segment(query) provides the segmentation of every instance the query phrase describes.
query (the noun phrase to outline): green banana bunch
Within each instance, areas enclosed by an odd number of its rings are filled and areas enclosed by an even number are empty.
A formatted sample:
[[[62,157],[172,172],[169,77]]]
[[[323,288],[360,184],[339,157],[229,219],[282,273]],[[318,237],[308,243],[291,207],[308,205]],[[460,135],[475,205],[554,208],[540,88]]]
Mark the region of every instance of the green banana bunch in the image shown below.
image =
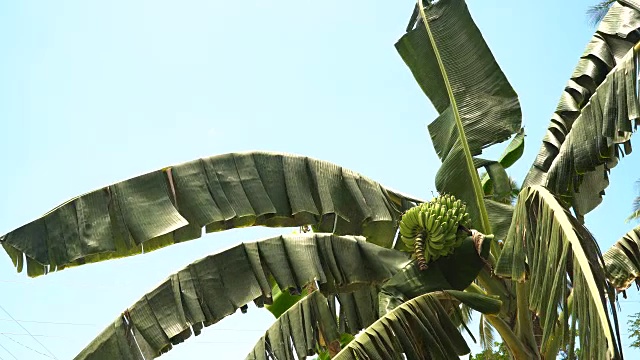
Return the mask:
[[[411,208],[404,213],[399,223],[400,237],[401,241],[412,249],[421,270],[425,270],[429,262],[450,254],[457,248],[468,235],[467,230],[471,223],[469,215],[466,211],[466,204],[452,195],[446,194],[434,198],[430,201]]]

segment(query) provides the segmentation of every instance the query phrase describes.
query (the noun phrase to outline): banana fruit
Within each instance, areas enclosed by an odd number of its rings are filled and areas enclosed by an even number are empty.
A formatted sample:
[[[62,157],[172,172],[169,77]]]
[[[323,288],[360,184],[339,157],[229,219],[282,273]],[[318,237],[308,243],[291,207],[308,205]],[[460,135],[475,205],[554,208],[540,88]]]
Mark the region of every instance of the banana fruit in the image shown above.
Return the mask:
[[[466,211],[466,204],[452,195],[446,194],[437,197],[426,203],[421,204],[406,211],[402,216],[399,226],[400,238],[403,243],[412,249],[420,270],[426,270],[429,262],[450,254],[460,245],[467,235],[464,230],[458,231],[461,224],[465,229],[469,227],[471,222],[469,215]]]

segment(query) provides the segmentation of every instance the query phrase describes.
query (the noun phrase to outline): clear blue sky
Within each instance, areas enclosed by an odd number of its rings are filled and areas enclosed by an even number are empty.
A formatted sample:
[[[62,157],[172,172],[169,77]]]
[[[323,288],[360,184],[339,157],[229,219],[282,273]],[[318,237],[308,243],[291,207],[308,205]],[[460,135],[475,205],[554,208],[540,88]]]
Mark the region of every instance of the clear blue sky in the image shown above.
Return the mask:
[[[5,233],[39,216],[69,198],[142,173],[200,157],[243,150],[270,150],[302,154],[333,162],[362,173],[386,185],[423,198],[431,197],[438,163],[425,127],[436,115],[392,46],[403,32],[414,3],[407,0],[387,2],[318,1],[125,1],[108,2],[68,1],[44,2],[0,1],[0,163],[0,233]],[[197,259],[242,241],[251,241],[292,230],[254,228],[218,233],[142,256],[75,268],[33,280],[16,273],[7,257],[0,255],[0,304],[17,319],[73,324],[21,323],[60,359],[71,359],[124,309],[170,274]],[[468,0],[473,16],[521,99],[528,138],[524,157],[509,173],[521,182],[533,159],[563,87],[594,30],[584,14],[589,2]],[[165,360],[194,358],[200,354],[211,354],[220,359],[243,358],[272,320],[264,310],[251,309],[248,315],[236,314],[162,356]],[[588,224],[604,250],[633,226],[622,221],[630,211],[638,162],[635,153],[614,170],[604,205],[587,217]],[[47,353],[34,341],[21,329],[0,312],[0,344],[19,359],[47,359],[28,348]],[[640,309],[636,292],[633,288],[628,301],[622,303],[621,319]],[[1,346],[0,359],[14,359]],[[640,357],[638,351],[626,353],[629,358]]]

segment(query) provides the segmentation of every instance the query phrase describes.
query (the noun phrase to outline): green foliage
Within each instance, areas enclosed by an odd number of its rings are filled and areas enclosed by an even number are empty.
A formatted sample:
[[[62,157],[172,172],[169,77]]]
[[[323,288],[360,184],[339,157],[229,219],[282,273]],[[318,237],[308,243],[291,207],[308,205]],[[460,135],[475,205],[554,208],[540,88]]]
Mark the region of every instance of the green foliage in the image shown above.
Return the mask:
[[[632,220],[640,220],[640,194],[638,194],[634,199],[632,205],[633,211],[631,215],[627,218],[627,222],[628,222]],[[638,187],[638,190],[640,190],[640,181],[639,179],[636,183]]]
[[[511,358],[507,349],[506,345],[502,342],[494,342],[494,346],[492,348],[486,349],[480,353],[476,355],[471,354],[468,360],[510,360]]]
[[[470,354],[469,360],[510,360],[512,359],[505,344],[502,342],[494,342],[494,346],[481,352],[476,355]],[[568,351],[565,349],[558,354],[558,360],[568,360],[569,356]],[[580,359],[580,349],[575,349],[573,359]],[[635,322],[640,330],[640,313],[637,313]],[[640,340],[635,341],[636,347],[640,347]],[[640,336],[640,333],[637,334]]]
[[[630,346],[636,348],[640,348],[640,312],[638,312],[633,315],[629,316],[627,323],[628,326],[629,338],[633,340]]]

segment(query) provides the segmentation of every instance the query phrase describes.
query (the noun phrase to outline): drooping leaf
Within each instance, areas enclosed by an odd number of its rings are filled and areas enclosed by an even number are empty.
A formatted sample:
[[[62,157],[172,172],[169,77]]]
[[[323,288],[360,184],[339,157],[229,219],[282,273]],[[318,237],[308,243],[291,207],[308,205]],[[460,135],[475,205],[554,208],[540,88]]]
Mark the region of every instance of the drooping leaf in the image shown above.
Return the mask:
[[[209,232],[247,226],[285,227],[307,225],[314,225],[319,232],[367,236],[369,241],[387,247],[391,246],[396,229],[396,223],[405,206],[411,207],[415,200],[389,190],[374,182],[351,171],[330,163],[305,157],[275,153],[254,152],[229,154],[196,160],[136,177],[75,198],[56,208],[40,218],[0,237],[0,242],[20,272],[26,256],[28,275],[35,276],[69,267],[148,252],[176,243],[199,238],[203,227]]]
[[[441,304],[441,300],[454,298],[458,301],[484,313],[496,313],[500,310],[501,302],[493,297],[452,290],[446,290],[442,292],[424,294],[401,305],[382,317],[353,340],[339,353],[334,358],[335,360],[376,359],[444,359],[457,358],[470,352],[465,340],[457,329],[445,307]]]
[[[214,324],[239,309],[246,309],[246,304],[253,301],[260,307],[272,297],[269,279],[273,278],[280,289],[301,289],[310,283],[317,282],[320,291],[326,294],[345,293],[381,284],[410,262],[405,254],[369,243],[363,238],[314,233],[309,235],[283,236],[252,243],[244,243],[218,254],[209,256],[195,262],[170,277],[156,289],[142,297],[78,355],[75,360],[120,358],[127,359],[142,359],[136,349],[129,350],[121,345],[123,339],[133,340],[142,346],[144,358],[152,359],[190,337],[192,333],[199,334],[202,328]],[[366,321],[372,321],[371,316],[363,316],[366,310],[363,306],[358,313],[359,324],[351,322],[344,328],[351,329],[368,325]],[[345,306],[345,318],[354,317],[349,311],[354,307]],[[349,302],[358,300],[345,295]],[[121,357],[110,356],[119,353]]]
[[[511,186],[511,182],[509,177],[504,167],[497,161],[492,163],[485,166],[487,173],[491,181],[491,194],[494,199],[502,199],[506,197],[509,198],[512,190]]]
[[[525,187],[521,192],[514,213],[508,236],[495,270],[495,274],[521,282],[528,282],[528,308],[534,312],[539,319],[543,331],[540,348],[545,349],[558,333],[560,338],[569,333],[569,316],[564,315],[562,321],[559,320],[559,311],[569,312],[572,319],[577,321],[581,352],[589,359],[608,359],[619,356],[621,348],[616,313],[613,304],[613,289],[606,280],[603,261],[596,241],[586,229],[558,201],[549,191],[540,186]],[[608,317],[607,304],[613,316],[613,321]],[[571,293],[573,298],[571,308],[567,304]]]
[[[607,276],[612,285],[619,291],[623,291],[630,287],[634,281],[640,287],[640,254],[640,225],[627,233],[605,252],[603,256],[606,264]]]
[[[251,360],[286,359],[302,359],[315,354],[318,348],[329,354],[340,351],[343,335],[354,335],[360,330],[367,327],[377,320],[377,302],[372,300],[378,293],[368,288],[364,288],[355,292],[327,297],[316,291],[306,296],[282,314],[259,340],[246,359]],[[349,325],[346,330],[341,330],[341,326],[338,321],[343,322],[343,317],[348,319]],[[343,296],[351,301],[344,309]],[[366,311],[370,313],[367,317],[361,318],[361,314]],[[335,313],[339,306],[340,310],[340,314]]]
[[[339,303],[339,313],[338,317],[339,323],[339,332],[346,333],[355,335],[358,331],[367,327],[377,320],[379,311],[378,308],[379,285],[364,288],[353,292],[347,293],[342,292],[335,295]]]
[[[525,137],[524,128],[522,128],[513,138],[507,147],[496,162],[501,166],[506,175],[506,169],[515,163],[523,154],[525,142],[524,141]],[[495,179],[491,177],[491,172],[487,168],[487,173],[482,178],[481,183],[485,194],[495,194],[494,187],[507,188],[507,187],[512,188],[511,179],[506,176],[506,180],[500,169],[498,169],[498,174],[503,176],[501,178]],[[502,183],[494,186],[494,182],[501,181]]]
[[[636,56],[633,47],[640,38],[637,30],[640,26],[640,3],[633,1],[622,1],[612,5],[582,56],[561,97],[535,161],[522,186],[539,185],[545,186],[573,207],[579,216],[588,213],[600,204],[604,190],[608,185],[608,173],[622,155],[631,152],[630,137],[636,126],[640,108],[638,103],[636,81],[637,77]]]
[[[524,152],[525,146],[525,133],[524,128],[521,128],[515,135],[507,147],[503,152],[499,158],[498,161],[505,169],[510,167],[518,161],[521,157]]]
[[[423,90],[441,115],[428,126],[434,146],[443,163],[436,176],[436,188],[442,193],[451,193],[466,202],[475,228],[483,230],[481,210],[482,194],[476,193],[482,189],[470,186],[477,175],[471,166],[460,166],[471,161],[465,154],[464,147],[468,146],[471,155],[479,155],[483,148],[506,140],[520,129],[521,111],[517,96],[494,59],[478,28],[473,21],[463,0],[442,0],[425,7],[429,26],[449,80],[447,84],[422,19],[396,43],[396,48]],[[457,129],[456,111],[459,115],[467,142],[463,142]],[[447,92],[447,85],[451,88],[456,107]]]
[[[492,228],[494,234],[496,239],[502,240],[506,238],[511,223],[514,207],[513,205],[500,203],[492,200],[486,199],[485,203],[487,211]]]

